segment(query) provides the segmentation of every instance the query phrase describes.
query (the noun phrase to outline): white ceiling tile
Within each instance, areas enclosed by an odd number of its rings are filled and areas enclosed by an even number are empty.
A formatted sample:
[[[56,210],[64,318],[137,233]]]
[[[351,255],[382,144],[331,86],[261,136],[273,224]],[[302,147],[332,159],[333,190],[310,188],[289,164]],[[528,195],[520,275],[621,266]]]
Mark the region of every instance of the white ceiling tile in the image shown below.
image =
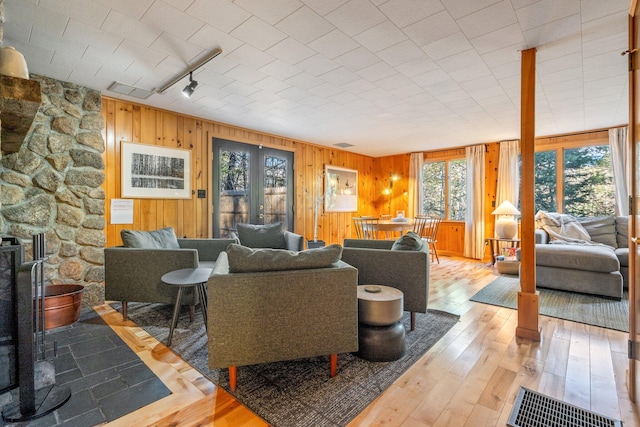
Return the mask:
[[[176,38],[176,37],[168,33],[164,33],[152,43],[150,47],[154,50],[174,57],[180,60],[187,65],[195,61],[198,56],[203,54],[204,50],[200,47]]]
[[[407,36],[390,21],[385,21],[360,33],[354,36],[354,39],[360,43],[363,46],[372,52],[377,52],[407,39]]]
[[[414,60],[395,66],[396,70],[408,77],[413,77],[422,73],[436,69],[440,68],[432,59],[426,56],[424,56]]]
[[[319,77],[328,83],[332,84],[336,86],[341,86],[354,81],[358,79],[358,75],[346,69],[342,68],[337,68],[321,75]]]
[[[115,36],[119,36],[128,39],[135,40],[139,43],[148,46],[162,34],[162,30],[150,24],[143,23],[132,18],[117,11],[111,10],[102,25],[101,29]]]
[[[99,28],[89,26],[74,19],[70,19],[62,38],[70,41],[79,40],[83,40],[87,43],[105,51],[113,52],[122,41],[122,38],[108,33],[99,29]]]
[[[577,67],[582,67],[582,56],[579,52],[559,58],[556,58],[551,60],[542,62],[538,62],[536,66],[536,72],[541,75],[552,73]]]
[[[51,35],[34,28],[31,34],[30,43],[36,46],[44,48],[53,51],[60,49],[67,50],[73,54],[80,55],[84,53],[88,46],[80,40],[68,40],[56,35],[56,36]]]
[[[405,27],[445,9],[440,0],[390,0],[380,5],[380,10],[396,25],[401,28]]]
[[[235,81],[229,77],[205,68],[200,68],[197,72],[196,76],[199,83],[218,89],[223,87]],[[200,90],[200,88],[197,89]]]
[[[568,17],[560,19],[559,21],[553,22],[525,31],[524,35],[527,45],[536,47],[574,36],[579,35],[581,31],[580,20],[579,15],[573,15]]]
[[[521,44],[517,44],[504,47],[481,55],[484,61],[490,68],[514,62],[520,63],[521,59],[521,52],[523,46]]]
[[[546,26],[549,24],[571,16],[577,16],[579,19],[580,11],[580,0],[564,0],[560,1],[552,0],[541,0],[537,2],[517,10],[516,13],[518,20],[523,31],[532,30],[530,29]]]
[[[300,72],[293,76],[286,79],[285,82],[290,85],[297,87],[301,89],[307,90],[325,83],[325,81],[309,73],[305,72]]]
[[[581,17],[583,23],[607,16],[617,12],[622,13],[627,16],[629,8],[629,0],[581,0]]]
[[[82,55],[77,52],[66,50],[57,50],[54,54],[51,60],[51,65],[57,66],[61,68],[65,68],[69,66],[69,64],[74,64],[74,68],[79,72],[91,75],[95,75],[101,67],[101,65],[97,63],[82,60]]]
[[[389,97],[391,93],[381,88],[377,87],[358,95],[362,98],[371,102],[372,102]]]
[[[458,32],[452,35],[422,46],[422,48],[432,59],[437,60],[474,48],[462,32]]]
[[[114,53],[114,55],[127,61],[127,60],[136,61],[152,68],[158,65],[167,55],[167,54],[149,49],[132,41],[124,40],[119,46]],[[186,69],[188,64],[184,64]]]
[[[333,30],[335,28],[331,24],[307,7],[302,7],[276,24],[276,28],[294,38],[303,44],[307,44],[312,41]]]
[[[518,24],[516,23],[472,39],[471,42],[478,53],[482,54],[506,48],[511,48],[516,45],[524,49],[524,38]]]
[[[327,14],[336,9],[348,1],[349,0],[302,0],[302,2],[312,9],[318,14],[322,16]]]
[[[301,70],[280,60],[276,60],[272,62],[259,69],[260,72],[282,80],[285,80],[291,77],[301,73]]]
[[[48,8],[58,13],[61,13],[84,23],[89,26],[98,27],[104,20],[110,8],[101,5],[90,0],[40,0],[40,6]]]
[[[291,37],[288,37],[270,48],[266,50],[267,53],[290,64],[295,64],[316,54],[314,50],[310,48]]]
[[[460,31],[460,28],[447,11],[443,11],[426,18],[425,18],[403,29],[406,34],[410,38],[419,46],[423,46],[452,35]]]
[[[334,59],[337,63],[349,70],[354,72],[372,65],[380,61],[380,58],[372,53],[367,49],[361,46]]]
[[[31,25],[26,23],[12,20],[7,20],[2,24],[3,30],[3,34],[10,34],[12,39],[28,43],[30,38],[31,30]],[[5,42],[4,45],[9,47],[9,44]]]
[[[315,95],[327,97],[339,93],[343,91],[343,90],[332,85],[328,83],[324,83],[309,89],[308,92],[309,92]]]
[[[233,30],[230,35],[248,43],[261,50],[265,50],[273,46],[287,37],[285,34],[271,26],[257,17],[251,17]]]
[[[233,51],[243,44],[243,42],[232,36],[208,25],[204,25],[192,36],[187,41],[196,45],[208,51],[212,51],[214,48],[218,48],[222,49],[223,53]]]
[[[391,76],[397,73],[395,69],[382,61],[377,63],[363,69],[357,71],[357,74],[369,81],[373,82],[381,79],[387,77]]]
[[[270,55],[265,53],[248,44],[245,44],[225,55],[228,59],[257,69],[273,61],[275,59]]]
[[[346,84],[342,85],[342,89],[343,89],[351,93],[356,95],[360,95],[366,92],[368,92],[377,88],[375,84],[363,79],[358,79]]]
[[[553,84],[571,80],[581,79],[583,76],[583,67],[575,67],[571,68],[562,70],[552,73],[547,73],[539,76],[541,82],[545,87],[550,84]]]
[[[187,8],[186,13],[193,17],[210,25],[224,32],[229,33],[243,22],[247,20],[251,15],[246,11],[240,7],[226,0],[196,0]]]
[[[509,63],[493,67],[490,67],[491,72],[496,79],[501,79],[515,76],[519,78],[521,70],[521,65],[518,61]]]
[[[184,11],[192,4],[194,0],[160,0],[167,3],[173,7],[179,10]]]
[[[480,10],[492,5],[500,1],[501,0],[474,0],[470,1],[450,0],[442,0],[442,2],[450,14],[456,19],[458,19],[462,17]]]
[[[423,56],[424,52],[411,41],[407,40],[378,52],[377,55],[386,62],[392,66],[397,66],[401,64],[415,60]]]
[[[203,21],[160,1],[155,1],[140,20],[150,25],[163,27],[168,32],[184,40],[188,39],[191,36],[200,28],[204,25]]]
[[[509,0],[504,0],[500,2],[461,18],[456,21],[460,28],[470,40],[475,38],[492,32],[513,24],[517,23],[517,18]]]
[[[499,83],[492,74],[487,76],[481,77],[464,82],[460,83],[461,88],[470,93],[477,91],[486,89],[491,88],[496,88],[500,87]]]
[[[390,91],[409,85],[413,84],[412,80],[400,74],[395,74],[395,75],[384,78],[375,82],[378,86],[385,90]]]
[[[300,62],[296,66],[304,71],[306,71],[313,75],[318,76],[325,73],[335,69],[339,67],[335,62],[321,55],[317,54],[313,56]]]
[[[45,13],[38,13],[37,6],[32,3],[23,1],[14,1],[3,2],[4,12],[4,18],[7,22],[11,22],[22,27],[36,28],[42,32],[49,33],[58,36],[62,35],[69,19],[68,15],[63,14],[51,9],[45,9]]]
[[[308,44],[308,46],[324,56],[333,59],[358,47],[359,44],[339,30],[336,29],[322,36]]]
[[[304,5],[298,0],[270,0],[266,2],[263,0],[235,0],[234,3],[241,7],[268,23],[272,25],[278,22]]]
[[[155,0],[138,0],[134,1],[128,0],[95,0],[96,2],[101,4],[126,15],[135,19],[140,19]]]
[[[239,81],[234,81],[219,89],[220,93],[225,95],[231,94],[235,94],[247,98],[259,90],[259,89],[252,85],[243,83]]]
[[[225,75],[226,76],[234,80],[238,81],[247,85],[251,85],[257,82],[266,78],[268,73],[264,72],[259,72],[251,68],[247,67],[243,65],[239,65],[228,71]],[[261,70],[265,70],[264,66]],[[269,65],[265,66],[268,67]]]
[[[340,29],[348,35],[353,36],[373,27],[382,22],[387,18],[373,5],[367,0],[351,0],[325,16],[327,20]]]

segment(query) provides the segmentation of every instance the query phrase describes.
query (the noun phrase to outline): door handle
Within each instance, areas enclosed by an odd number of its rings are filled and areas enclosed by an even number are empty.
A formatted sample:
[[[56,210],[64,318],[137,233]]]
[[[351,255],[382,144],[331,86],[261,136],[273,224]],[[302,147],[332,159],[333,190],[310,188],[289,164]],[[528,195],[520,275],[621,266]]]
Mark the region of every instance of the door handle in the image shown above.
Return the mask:
[[[264,215],[263,214],[259,214],[259,218],[262,218],[260,219],[264,218]]]
[[[638,244],[640,241],[640,237],[633,237],[630,239],[634,244]]]

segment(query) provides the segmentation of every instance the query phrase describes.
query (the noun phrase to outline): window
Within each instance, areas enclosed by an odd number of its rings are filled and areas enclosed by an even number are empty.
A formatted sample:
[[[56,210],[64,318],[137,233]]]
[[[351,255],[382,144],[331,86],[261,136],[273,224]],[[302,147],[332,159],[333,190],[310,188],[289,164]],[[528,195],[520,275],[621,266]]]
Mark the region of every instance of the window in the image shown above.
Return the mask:
[[[423,168],[423,180],[422,184],[423,200],[423,204],[422,213],[438,215],[449,220],[464,220],[466,211],[466,160],[458,158],[438,161],[429,161],[424,163]]]
[[[608,145],[590,145],[579,147],[561,147],[551,150],[539,151],[535,153],[535,211],[563,212],[578,217],[606,215],[615,215],[615,191],[613,181],[610,151]]]

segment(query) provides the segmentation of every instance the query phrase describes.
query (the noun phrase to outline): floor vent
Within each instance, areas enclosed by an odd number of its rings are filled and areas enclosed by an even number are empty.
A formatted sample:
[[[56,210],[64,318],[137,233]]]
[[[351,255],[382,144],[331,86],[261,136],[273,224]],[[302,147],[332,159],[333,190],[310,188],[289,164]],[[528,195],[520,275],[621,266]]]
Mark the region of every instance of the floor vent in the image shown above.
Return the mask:
[[[513,427],[622,427],[622,422],[588,411],[541,394],[525,388],[521,387],[514,406],[509,418],[507,425]]]

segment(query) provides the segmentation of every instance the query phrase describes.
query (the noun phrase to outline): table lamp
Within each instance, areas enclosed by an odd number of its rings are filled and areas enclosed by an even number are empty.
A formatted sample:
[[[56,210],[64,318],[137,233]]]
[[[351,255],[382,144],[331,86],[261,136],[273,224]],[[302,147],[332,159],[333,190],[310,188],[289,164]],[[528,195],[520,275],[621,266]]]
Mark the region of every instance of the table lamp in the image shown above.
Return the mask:
[[[513,239],[517,234],[518,226],[514,216],[521,214],[512,203],[506,200],[491,213],[495,215],[499,216],[495,223],[495,231],[498,237],[502,239]]]

